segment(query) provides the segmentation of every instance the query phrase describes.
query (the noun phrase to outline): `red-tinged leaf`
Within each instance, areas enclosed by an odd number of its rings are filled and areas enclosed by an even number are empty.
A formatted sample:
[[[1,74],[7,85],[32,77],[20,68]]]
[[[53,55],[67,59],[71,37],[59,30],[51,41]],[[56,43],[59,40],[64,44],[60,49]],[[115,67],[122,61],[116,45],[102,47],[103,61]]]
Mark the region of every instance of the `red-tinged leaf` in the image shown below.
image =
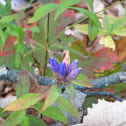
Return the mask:
[[[80,119],[80,115],[76,108],[75,108],[69,100],[63,97],[59,97],[56,101],[56,104],[59,108],[60,109],[63,111],[65,111],[76,117]]]
[[[54,106],[52,106],[52,105],[48,107],[45,111],[41,112],[42,109],[44,104],[42,101],[41,103],[39,103],[33,106],[33,108],[34,108],[42,114],[48,117],[58,120],[62,122],[67,123],[68,121],[66,117],[59,109]]]
[[[48,107],[54,103],[61,93],[62,89],[62,85],[60,85],[54,84],[51,88],[49,92],[48,93],[47,98],[46,96],[44,107],[43,105],[42,111],[43,111],[48,108]]]
[[[61,0],[60,4],[56,13],[55,16],[54,20],[56,21],[59,17],[65,10],[71,6],[72,6],[79,3],[80,2],[82,1],[80,0],[75,1],[77,0]]]
[[[78,57],[79,56],[73,53],[70,54],[72,60],[73,59],[80,59],[78,63],[78,67],[79,66],[82,68],[81,73],[82,74],[90,78],[95,78],[95,72],[101,71],[101,69],[103,73],[103,70],[109,70],[113,69],[114,62],[117,62],[118,58],[109,48],[104,48],[94,53],[90,53],[88,58]],[[84,41],[80,42],[81,41],[74,43],[73,43],[71,47],[71,48],[76,49],[76,50],[81,52],[82,53],[87,55],[87,52],[85,50]]]
[[[72,100],[75,101],[75,89],[73,85],[72,84],[68,84],[70,85],[67,85],[66,90]]]
[[[29,118],[30,126],[48,126],[45,122],[40,119],[39,118],[32,115],[27,115],[29,114],[25,115]]]
[[[30,93],[28,94],[27,94],[21,97],[15,101],[13,102],[4,109],[4,111],[18,111],[29,108],[30,106],[35,104],[40,100],[45,98],[46,96],[46,94],[40,94],[34,93]]]
[[[87,79],[89,78],[81,74],[80,74],[72,81],[71,82],[77,85],[85,87],[89,87],[89,88],[93,87],[93,86],[89,79]]]
[[[95,56],[96,55],[95,65],[94,63],[95,66],[96,64],[95,69],[98,70],[109,70],[113,69],[113,63],[117,61],[118,59],[118,58],[115,54],[111,52],[109,48],[104,48],[96,52]]]
[[[18,98],[28,93],[30,88],[30,81],[27,71],[23,71],[25,72],[22,72],[16,85],[16,94],[17,98]]]
[[[14,63],[15,58],[14,54],[15,52],[15,48],[13,43],[14,39],[13,38],[9,36],[5,43],[3,50],[0,50],[0,65],[4,65],[3,64],[8,66],[9,67],[13,68],[15,66]]]
[[[38,42],[30,38],[26,38],[24,37],[23,39],[26,43],[31,44],[33,44],[38,45],[43,47],[43,45],[42,45]]]
[[[12,112],[10,115],[2,125],[3,126],[15,126],[21,123],[22,120],[25,116],[26,112],[24,111],[15,111],[17,112]]]

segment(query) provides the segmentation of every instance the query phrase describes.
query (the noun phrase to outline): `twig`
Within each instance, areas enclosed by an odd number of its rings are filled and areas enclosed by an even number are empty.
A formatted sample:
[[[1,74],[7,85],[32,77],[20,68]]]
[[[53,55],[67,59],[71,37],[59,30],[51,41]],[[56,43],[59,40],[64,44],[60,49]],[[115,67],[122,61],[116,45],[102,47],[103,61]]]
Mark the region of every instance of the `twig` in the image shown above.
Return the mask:
[[[116,73],[115,73],[106,77],[102,77],[97,79],[90,79],[91,83],[95,86],[92,89],[96,88],[100,88],[99,89],[98,91],[87,92],[89,93],[85,92],[88,96],[99,95],[103,95],[112,96],[114,98],[118,99],[120,101],[122,100],[113,94],[108,92],[102,92],[103,89],[108,86],[120,83],[122,83],[126,84],[126,72],[118,72]],[[4,66],[0,66],[0,80],[10,81],[13,82],[17,82],[21,73],[21,71],[14,70],[12,69],[7,68],[9,67]],[[55,79],[42,76],[37,76],[33,74],[32,73],[33,77],[35,77],[37,79],[39,84],[42,85],[46,85],[50,84],[51,86],[58,81]],[[92,88],[90,88],[79,86],[74,84],[75,89],[77,89],[83,91],[83,92],[90,89]]]
[[[124,100],[122,99],[110,92],[106,92],[102,91],[102,92],[97,91],[93,91],[91,92],[83,92],[87,94],[87,96],[100,96],[98,95],[110,96],[120,101]]]

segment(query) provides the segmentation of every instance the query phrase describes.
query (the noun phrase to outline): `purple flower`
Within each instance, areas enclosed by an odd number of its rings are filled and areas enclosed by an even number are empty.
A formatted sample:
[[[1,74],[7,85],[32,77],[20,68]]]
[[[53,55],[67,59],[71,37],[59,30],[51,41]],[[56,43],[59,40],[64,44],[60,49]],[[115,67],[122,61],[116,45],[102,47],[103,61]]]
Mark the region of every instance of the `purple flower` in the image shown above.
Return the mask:
[[[68,69],[68,74],[73,70],[77,68],[78,66],[78,60],[76,60],[78,59],[74,60],[71,64]]]
[[[61,64],[59,64],[52,56],[50,59],[50,64],[53,71],[54,72],[58,75],[60,76],[61,80],[62,80],[67,82],[72,80],[76,78],[81,71],[81,68],[77,68],[78,66],[78,60],[77,59],[73,61],[69,67],[68,66],[68,70],[67,71],[67,67],[65,62],[61,62]]]
[[[57,74],[59,74],[59,65],[60,67],[59,63],[54,59],[56,58],[51,57],[50,60],[51,69]]]
[[[66,80],[66,81],[70,81],[76,78],[81,71],[82,68],[77,68],[73,70],[67,75]]]
[[[63,62],[61,62],[59,69],[59,76],[62,78],[64,78],[66,74],[67,70],[66,64]]]

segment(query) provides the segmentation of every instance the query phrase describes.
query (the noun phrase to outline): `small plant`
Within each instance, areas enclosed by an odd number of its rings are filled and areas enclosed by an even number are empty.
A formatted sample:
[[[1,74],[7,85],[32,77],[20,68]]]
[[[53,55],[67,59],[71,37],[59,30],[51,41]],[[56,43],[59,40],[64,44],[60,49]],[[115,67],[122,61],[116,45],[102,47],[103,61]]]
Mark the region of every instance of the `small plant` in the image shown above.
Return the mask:
[[[5,0],[7,3],[5,7],[2,8],[6,15],[3,15],[0,11],[0,40],[1,54],[4,47],[8,35],[15,36],[18,38],[19,43],[14,46],[15,48],[13,56],[14,59],[11,64],[12,65],[19,70],[21,69],[20,65],[22,66],[23,70],[18,81],[16,85],[16,95],[18,99],[13,102],[4,109],[0,108],[1,117],[5,117],[9,116],[5,121],[2,126],[15,126],[19,124],[22,126],[30,126],[34,122],[38,126],[40,125],[47,126],[45,122],[38,118],[32,115],[26,114],[28,108],[36,109],[40,114],[60,121],[65,123],[69,123],[66,117],[61,110],[65,111],[76,117],[80,119],[81,118],[79,113],[69,100],[65,98],[60,96],[62,90],[62,86],[64,86],[71,99],[74,101],[75,99],[75,91],[74,84],[85,87],[94,87],[86,76],[79,73],[83,70],[80,66],[78,69],[78,64],[81,58],[85,57],[84,53],[73,48],[69,48],[68,43],[70,41],[72,45],[75,40],[73,37],[66,37],[64,31],[68,30],[64,26],[68,26],[69,18],[64,21],[62,19],[66,13],[72,17],[73,12],[68,14],[67,9],[70,8],[74,9],[85,14],[87,17],[80,20],[68,28],[74,27],[73,26],[82,21],[89,18],[89,23],[87,28],[88,34],[90,41],[93,41],[96,37],[98,35],[105,30],[106,30],[104,34],[106,36],[101,39],[107,41],[112,39],[111,35],[117,35],[121,34],[116,31],[123,29],[125,32],[125,27],[124,25],[126,17],[114,21],[113,28],[106,20],[110,18],[106,17],[104,19],[104,24],[105,28],[101,29],[101,24],[97,16],[93,11],[93,0],[85,0],[90,7],[91,11],[81,8],[72,6],[81,2],[81,0],[61,0],[60,4],[52,3],[42,6],[35,12],[33,17],[27,22],[33,23],[38,21],[39,25],[36,31],[36,28],[30,29],[25,29],[16,25],[14,21],[19,15],[16,14],[8,16],[10,12],[10,8],[8,11],[5,9],[11,7],[10,1]],[[48,93],[42,93],[35,92],[35,89],[38,89],[40,86],[36,80],[27,71],[33,72],[34,68],[29,67],[29,62],[35,62],[40,71],[40,75],[51,77],[55,75],[56,79],[56,83],[52,86]],[[23,42],[24,37],[25,39],[24,31],[32,30],[32,39],[34,39],[30,44],[25,45]],[[68,50],[62,62],[61,57],[57,58],[52,52],[59,49]],[[77,59],[73,55],[71,59],[72,63],[70,65],[70,52],[80,57]],[[31,87],[31,79],[34,84],[34,87]],[[51,68],[47,67],[47,63],[50,63]],[[22,54],[22,63],[20,60],[20,54]],[[63,29],[60,33],[59,30],[63,25]],[[55,102],[58,108],[52,105]],[[119,23],[123,21],[123,25]],[[35,45],[33,49],[31,45]],[[0,3],[0,9],[2,5]],[[24,69],[27,68],[27,70]]]

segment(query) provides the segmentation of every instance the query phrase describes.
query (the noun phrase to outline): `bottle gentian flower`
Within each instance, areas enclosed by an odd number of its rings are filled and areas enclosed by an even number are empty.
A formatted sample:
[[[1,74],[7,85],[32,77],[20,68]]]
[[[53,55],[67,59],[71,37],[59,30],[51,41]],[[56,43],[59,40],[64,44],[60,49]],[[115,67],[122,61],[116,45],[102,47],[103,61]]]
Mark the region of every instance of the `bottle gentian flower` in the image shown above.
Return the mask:
[[[62,61],[65,61],[60,63],[60,64],[54,59],[56,58],[51,57],[50,60],[50,64],[53,71],[54,72],[59,76],[62,81],[67,82],[68,82],[76,78],[81,71],[81,68],[78,68],[78,60],[77,59],[72,62],[70,66],[69,64],[70,64],[69,60],[70,62],[70,59],[68,55],[69,52],[66,53],[67,57],[64,58],[64,60]],[[65,58],[69,59],[68,60],[68,62],[66,59]]]

